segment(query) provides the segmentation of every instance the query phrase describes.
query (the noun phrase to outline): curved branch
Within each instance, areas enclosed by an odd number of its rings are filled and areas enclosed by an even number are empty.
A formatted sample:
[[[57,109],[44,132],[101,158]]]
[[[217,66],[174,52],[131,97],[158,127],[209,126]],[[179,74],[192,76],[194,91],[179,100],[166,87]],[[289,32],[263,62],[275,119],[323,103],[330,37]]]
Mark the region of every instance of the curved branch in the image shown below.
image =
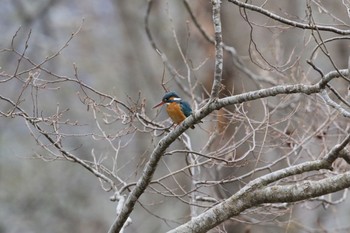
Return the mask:
[[[226,106],[246,102],[251,101],[268,97],[276,96],[282,94],[289,94],[302,93],[308,95],[321,92],[329,82],[333,79],[342,76],[340,75],[347,76],[349,72],[346,68],[338,71],[332,71],[325,75],[320,81],[315,84],[309,85],[301,84],[281,85],[263,89],[244,93],[240,94],[219,99],[217,101],[208,103],[196,112],[191,116],[185,119],[182,124],[187,128],[195,124],[215,110],[218,110]]]
[[[276,185],[267,187],[268,184],[289,176],[303,173],[308,171],[324,169],[330,169],[333,161],[342,154],[341,150],[349,143],[350,138],[349,134],[341,144],[335,146],[326,157],[322,160],[307,162],[287,168],[276,171],[256,179],[252,181],[234,195],[188,222],[168,232],[169,233],[185,233],[205,232],[213,228],[228,219],[239,214],[243,211],[254,206],[266,203],[295,202],[331,193],[350,187],[350,172],[343,174],[337,175],[317,181],[304,181],[290,185]]]
[[[333,71],[322,78],[318,83],[311,85],[298,84],[292,85],[282,85],[250,92],[221,99],[217,99],[219,95],[221,84],[223,61],[223,50],[221,26],[220,11],[221,0],[213,0],[213,18],[215,34],[215,48],[216,46],[214,80],[212,89],[211,98],[215,99],[215,101],[210,101],[204,106],[184,121],[180,125],[159,141],[144,169],[142,175],[137,182],[134,188],[130,193],[127,198],[122,209],[109,230],[109,233],[116,233],[120,231],[127,220],[139,198],[147,188],[151,181],[160,159],[164,154],[165,150],[186,130],[214,111],[226,106],[253,100],[284,94],[300,93],[309,94],[317,93],[324,89],[327,83],[334,78],[348,74],[348,70]],[[150,33],[148,26],[148,19],[151,7],[152,1],[149,1],[148,9],[145,20],[146,30],[149,37]],[[156,48],[154,43],[151,43],[154,48],[162,57],[164,63],[164,55]]]
[[[289,85],[283,85],[250,92],[220,99],[216,101],[208,103],[192,115],[184,120],[180,125],[163,138],[161,139],[151,155],[149,160],[145,166],[142,175],[129,195],[122,210],[111,227],[108,233],[116,233],[120,231],[133,209],[138,199],[143,193],[151,181],[154,173],[157,167],[157,164],[167,148],[186,130],[214,111],[226,106],[267,97],[275,96],[281,94],[301,93],[308,94],[319,93],[331,79],[339,77],[340,73],[333,71],[326,75],[317,83],[313,85],[305,85],[301,84]],[[348,70],[339,70],[342,75],[348,75]]]
[[[153,4],[153,0],[149,0],[148,2],[146,14],[144,19],[145,31],[148,39],[152,47],[161,58],[163,63],[166,67],[169,72],[172,76],[173,77],[178,77],[182,79],[184,79],[169,62],[167,57],[166,54],[161,51],[157,46],[153,38],[149,25],[149,19],[151,11]]]
[[[157,164],[167,148],[186,130],[191,126],[188,125],[182,125],[182,127],[177,127],[166,136],[160,140],[157,146],[152,153],[149,160],[145,166],[144,170],[142,175],[136,184],[135,188],[131,192],[126,200],[123,208],[113,224],[110,229],[108,233],[116,233],[120,231],[131,213],[138,199],[143,193],[150,183],[152,179],[154,173],[157,167]]]
[[[249,4],[236,0],[227,0],[230,2],[240,7],[254,11],[262,14],[270,18],[280,22],[284,24],[303,29],[307,29],[323,31],[333,32],[337,34],[344,35],[348,35],[350,34],[350,30],[343,30],[333,27],[329,26],[311,25],[303,23],[298,22],[284,18],[265,9],[261,7]]]
[[[233,216],[237,215],[243,211],[253,206],[265,203],[288,202],[286,203],[294,202],[339,191],[350,187],[350,172],[337,175],[317,181],[304,181],[291,185],[276,185],[274,186],[261,188],[249,193],[240,193],[240,195],[234,195],[225,201],[208,210],[208,211],[194,218],[190,221],[168,232],[169,233],[190,233],[205,232]]]

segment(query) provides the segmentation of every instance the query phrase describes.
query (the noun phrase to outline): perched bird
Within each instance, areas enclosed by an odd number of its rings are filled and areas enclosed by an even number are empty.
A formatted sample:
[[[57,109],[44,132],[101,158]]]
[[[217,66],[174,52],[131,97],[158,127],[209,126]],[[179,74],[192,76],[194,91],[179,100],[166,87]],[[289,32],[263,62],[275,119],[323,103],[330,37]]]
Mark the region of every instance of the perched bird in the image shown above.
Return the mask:
[[[191,107],[188,102],[184,101],[174,92],[168,92],[162,97],[162,102],[152,108],[156,108],[164,104],[168,105],[167,106],[166,110],[169,116],[175,124],[179,124],[189,116],[193,113]],[[193,129],[196,127],[192,126],[190,127]]]

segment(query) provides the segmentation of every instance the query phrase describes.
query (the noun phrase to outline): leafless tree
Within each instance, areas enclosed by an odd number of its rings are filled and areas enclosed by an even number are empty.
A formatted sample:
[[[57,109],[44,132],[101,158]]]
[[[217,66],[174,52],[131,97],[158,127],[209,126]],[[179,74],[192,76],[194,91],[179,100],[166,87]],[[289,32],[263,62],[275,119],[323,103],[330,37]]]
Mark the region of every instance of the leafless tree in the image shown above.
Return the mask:
[[[96,177],[104,191],[111,193],[111,204],[116,206],[115,218],[108,232],[134,232],[133,226],[138,224],[132,215],[141,209],[165,225],[169,232],[233,232],[253,230],[258,227],[265,227],[258,232],[271,232],[271,228],[286,232],[314,232],[313,228],[350,228],[327,221],[316,226],[305,222],[294,214],[300,212],[306,217],[310,212],[316,217],[321,208],[338,207],[347,200],[347,189],[350,185],[350,153],[347,148],[350,141],[348,87],[350,79],[348,53],[338,54],[342,50],[350,50],[343,43],[349,39],[349,4],[345,1],[340,2],[307,0],[299,3],[263,1],[213,0],[205,3],[183,0],[180,8],[189,20],[180,23],[173,17],[173,3],[166,3],[164,8],[160,7],[160,1],[149,0],[144,10],[143,33],[155,59],[159,60],[158,70],[164,73],[156,82],[138,76],[136,81],[154,88],[152,97],[142,91],[129,95],[125,93],[101,90],[87,80],[78,64],[72,64],[71,74],[63,75],[49,67],[83,31],[84,21],[62,46],[40,61],[28,55],[32,34],[31,30],[24,41],[17,41],[22,28],[15,33],[8,47],[1,50],[1,55],[14,57],[16,61],[13,70],[2,68],[0,84],[4,88],[15,86],[17,91],[0,95],[2,105],[0,114],[3,119],[22,119],[39,148],[33,157],[46,161],[64,161],[78,164]],[[184,99],[190,100],[194,113],[177,127],[164,116],[164,111],[151,110],[154,99],[159,98],[169,89],[180,90]],[[46,105],[48,93],[69,96],[65,101]],[[236,48],[232,33],[245,43],[245,48]],[[158,14],[165,14],[162,19],[168,30],[161,31]],[[78,102],[79,109],[71,109],[70,101]],[[132,26],[125,28],[128,36],[134,32]],[[158,206],[163,206],[163,212],[156,213]],[[131,16],[121,12],[126,21]],[[77,139],[85,143],[76,144]],[[187,130],[195,125],[195,130]]]

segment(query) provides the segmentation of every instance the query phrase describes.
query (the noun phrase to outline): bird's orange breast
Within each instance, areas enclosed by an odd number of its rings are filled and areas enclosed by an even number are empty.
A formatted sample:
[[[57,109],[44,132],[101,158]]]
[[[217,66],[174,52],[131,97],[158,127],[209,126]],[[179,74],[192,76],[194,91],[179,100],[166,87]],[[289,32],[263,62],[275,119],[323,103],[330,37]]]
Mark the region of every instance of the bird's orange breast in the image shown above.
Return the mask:
[[[174,123],[179,124],[185,119],[186,119],[186,117],[182,111],[181,108],[180,104],[175,102],[173,102],[168,104],[166,110],[169,116],[172,120]]]

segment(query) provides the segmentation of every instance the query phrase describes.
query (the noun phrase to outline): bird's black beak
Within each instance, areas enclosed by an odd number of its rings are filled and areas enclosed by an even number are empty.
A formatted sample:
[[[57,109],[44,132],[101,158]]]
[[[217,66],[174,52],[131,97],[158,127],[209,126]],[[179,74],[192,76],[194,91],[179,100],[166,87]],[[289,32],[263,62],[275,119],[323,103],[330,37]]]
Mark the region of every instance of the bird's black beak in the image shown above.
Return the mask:
[[[154,106],[153,109],[158,107],[166,103],[162,101],[162,102]]]

